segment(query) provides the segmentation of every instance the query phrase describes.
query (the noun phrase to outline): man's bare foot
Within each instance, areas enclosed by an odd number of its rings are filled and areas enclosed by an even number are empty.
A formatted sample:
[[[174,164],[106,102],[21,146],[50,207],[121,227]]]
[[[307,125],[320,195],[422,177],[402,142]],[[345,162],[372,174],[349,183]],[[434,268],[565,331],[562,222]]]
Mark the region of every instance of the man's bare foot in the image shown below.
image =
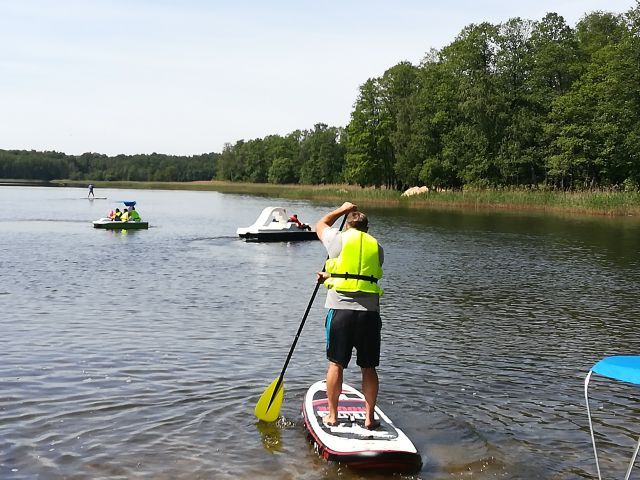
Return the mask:
[[[373,430],[377,429],[380,425],[380,421],[378,420],[373,420],[370,424],[365,423],[365,428],[369,430]]]
[[[326,415],[325,417],[323,417],[322,421],[324,425],[330,427],[334,427],[338,425],[338,422],[336,421],[330,421]]]

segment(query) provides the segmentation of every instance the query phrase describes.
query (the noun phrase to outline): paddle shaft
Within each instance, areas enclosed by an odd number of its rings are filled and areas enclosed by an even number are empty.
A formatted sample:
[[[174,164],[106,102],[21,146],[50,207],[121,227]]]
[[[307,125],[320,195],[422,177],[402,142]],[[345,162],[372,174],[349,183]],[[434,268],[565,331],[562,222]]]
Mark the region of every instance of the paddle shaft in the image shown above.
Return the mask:
[[[320,286],[321,282],[317,281],[313,293],[306,309],[287,357],[271,397],[267,410],[271,405],[276,395],[282,384],[285,372],[287,368],[307,318]],[[339,230],[342,230],[346,221],[347,216],[345,213]],[[326,270],[323,264],[322,273]]]

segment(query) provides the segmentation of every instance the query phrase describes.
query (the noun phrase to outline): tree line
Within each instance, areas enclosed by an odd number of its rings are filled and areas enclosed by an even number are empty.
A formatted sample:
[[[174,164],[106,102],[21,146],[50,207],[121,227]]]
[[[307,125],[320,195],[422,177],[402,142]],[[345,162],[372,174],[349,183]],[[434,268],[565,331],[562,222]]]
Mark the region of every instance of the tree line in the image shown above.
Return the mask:
[[[91,153],[76,157],[48,152],[0,152],[0,177],[29,178],[49,172],[57,178],[74,178],[114,180],[167,180],[182,181],[212,179],[253,182],[323,184],[345,182],[362,185],[400,189],[420,184],[443,188],[482,187],[514,187],[572,189],[608,188],[637,189],[640,182],[640,2],[623,15],[598,11],[585,15],[573,28],[553,12],[536,21],[513,18],[501,24],[482,23],[466,26],[450,44],[439,50],[431,50],[418,66],[404,61],[361,84],[347,127],[334,127],[319,123],[313,129],[226,144],[222,152],[193,157],[146,155],[108,157]],[[6,158],[20,157],[5,168]],[[22,174],[7,175],[9,169]]]
[[[368,80],[361,88],[347,131],[345,178],[355,183],[404,187],[419,184],[453,188],[469,185],[481,187],[536,186],[543,184],[563,189],[620,186],[636,188],[640,180],[640,4],[625,15],[597,12],[586,15],[572,30],[558,14],[547,14],[541,21],[529,21],[516,18],[498,25],[486,23],[466,27],[451,44],[438,51],[432,51],[418,67],[403,62],[387,70],[382,77]]]
[[[201,180],[209,180],[215,176],[215,163],[219,154],[213,153],[191,156],[179,156],[159,154],[119,155],[111,157],[97,153],[85,153],[78,156],[52,151],[43,152],[16,150],[0,150],[0,178],[40,180],[47,181],[58,179],[102,181],[170,181],[185,182]]]

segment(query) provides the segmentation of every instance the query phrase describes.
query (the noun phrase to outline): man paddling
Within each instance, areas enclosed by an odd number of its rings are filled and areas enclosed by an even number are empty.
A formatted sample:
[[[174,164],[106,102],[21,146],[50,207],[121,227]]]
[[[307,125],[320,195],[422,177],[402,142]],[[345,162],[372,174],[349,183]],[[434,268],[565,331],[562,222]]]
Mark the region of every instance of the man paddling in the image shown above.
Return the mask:
[[[343,370],[348,366],[354,347],[357,352],[357,364],[362,370],[362,389],[366,402],[365,428],[374,429],[380,425],[374,417],[374,409],[378,395],[379,383],[376,368],[379,364],[381,321],[379,311],[379,298],[383,293],[377,282],[382,276],[383,250],[374,237],[368,234],[368,220],[365,214],[357,211],[357,206],[346,201],[342,206],[326,214],[316,224],[317,235],[327,250],[329,257],[325,265],[325,271],[318,273],[318,280],[328,288],[325,306],[328,310],[325,325],[327,336],[326,352],[329,363],[326,378],[329,412],[323,420],[330,427],[338,424],[337,406],[343,380]],[[345,231],[341,232],[331,226],[343,215],[347,215]]]

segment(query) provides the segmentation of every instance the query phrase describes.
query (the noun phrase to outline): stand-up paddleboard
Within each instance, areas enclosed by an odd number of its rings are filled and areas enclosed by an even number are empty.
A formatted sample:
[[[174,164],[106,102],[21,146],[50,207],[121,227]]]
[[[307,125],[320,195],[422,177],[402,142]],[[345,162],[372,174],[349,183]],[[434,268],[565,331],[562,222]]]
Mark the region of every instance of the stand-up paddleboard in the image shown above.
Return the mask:
[[[390,470],[400,472],[414,472],[420,470],[422,463],[421,458],[415,447],[409,439],[399,428],[395,427],[389,418],[376,406],[375,411],[375,419],[380,421],[380,426],[372,430],[364,428],[365,414],[365,402],[363,394],[347,384],[343,384],[338,406],[338,421],[336,426],[328,426],[323,423],[323,418],[328,412],[328,406],[325,381],[319,381],[312,385],[307,392],[304,401],[302,411],[304,422],[310,438],[319,454],[327,460],[341,462],[355,468]]]

